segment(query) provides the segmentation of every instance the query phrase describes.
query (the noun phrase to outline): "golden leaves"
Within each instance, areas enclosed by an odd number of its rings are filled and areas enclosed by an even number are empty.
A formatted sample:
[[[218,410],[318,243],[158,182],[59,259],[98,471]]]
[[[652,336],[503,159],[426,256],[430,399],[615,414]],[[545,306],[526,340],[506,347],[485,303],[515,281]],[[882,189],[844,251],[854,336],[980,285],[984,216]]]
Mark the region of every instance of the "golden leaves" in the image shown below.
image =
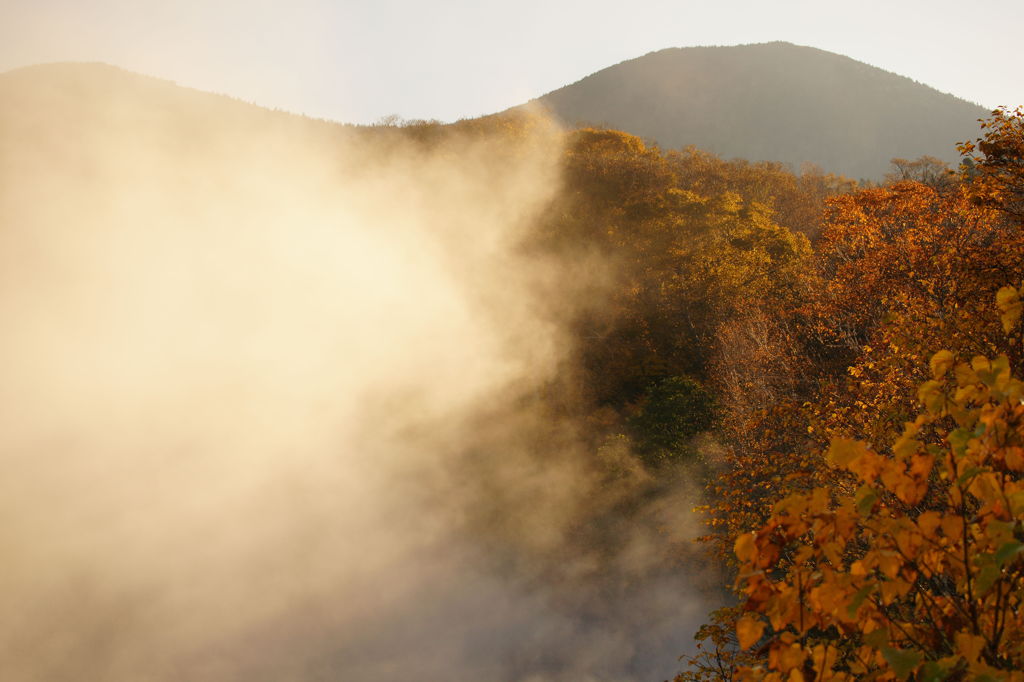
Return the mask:
[[[918,401],[932,414],[943,414],[946,406],[946,396],[943,390],[943,385],[938,381],[932,380],[926,382],[919,387],[917,394]]]
[[[741,563],[738,584],[747,598],[741,636],[747,644],[770,637],[766,679],[788,679],[796,670],[823,679],[848,679],[844,675],[885,679],[943,679],[957,670],[999,679],[1024,664],[1024,648],[1009,643],[1024,640],[1024,482],[1019,469],[1024,456],[1024,409],[1006,358],[976,358],[969,364],[957,364],[952,352],[932,355],[932,379],[921,391],[934,406],[941,398],[943,410],[927,410],[894,438],[890,456],[878,453],[860,440],[833,438],[825,458],[835,470],[850,472],[864,482],[853,492],[822,487],[789,496],[777,504],[764,527],[740,537],[735,546]],[[947,432],[941,447],[927,440],[937,425],[947,423],[946,412],[969,426]],[[765,563],[768,555],[787,563]]]
[[[741,673],[737,679],[984,679],[1024,679],[1024,502],[1024,385],[1012,376],[1009,359],[1021,357],[1024,287],[1005,287],[1004,274],[1024,272],[1024,230],[1008,230],[1005,215],[978,204],[963,187],[940,194],[922,186],[868,189],[830,201],[819,249],[820,283],[812,287],[799,324],[827,347],[838,348],[842,375],[821,399],[802,397],[811,423],[772,426],[774,434],[790,435],[786,448],[761,447],[746,474],[751,481],[763,474],[762,504],[744,508],[743,530],[758,529],[744,543],[749,561],[740,560],[738,586],[751,612],[770,619],[772,628],[761,633],[772,653],[755,674]],[[781,463],[794,451],[804,456],[824,449],[811,476],[790,479]],[[892,429],[909,415],[918,415],[899,432]],[[1019,113],[1012,131],[1024,142]],[[1024,188],[1018,162],[1016,186]],[[998,143],[1008,144],[1004,125]]]
[[[1018,290],[1011,286],[1005,286],[998,290],[996,297],[996,302],[1000,312],[1000,317],[1004,330],[1008,334],[1012,332],[1019,322],[1024,305],[1021,300]]]
[[[746,649],[752,646],[759,641],[766,627],[766,623],[757,616],[752,614],[743,615],[737,622],[736,627],[738,642],[741,649]]]
[[[841,438],[836,438],[832,440],[826,455],[826,459],[831,465],[844,468],[849,468],[851,464],[866,454],[867,450],[867,446],[863,443],[851,439]]]
[[[958,539],[962,537],[964,526],[964,521],[962,517],[957,515],[946,515],[941,518],[940,523],[943,533],[947,538]]]
[[[942,350],[933,355],[929,363],[932,374],[932,379],[937,380],[942,379],[955,362],[955,357],[953,353],[947,350]]]
[[[923,537],[928,540],[935,538],[937,529],[942,525],[943,517],[937,511],[927,511],[918,516],[916,522]]]
[[[957,632],[954,638],[957,653],[964,657],[968,663],[976,663],[980,654],[986,643],[985,638],[979,635],[974,635],[964,632]]]
[[[744,533],[737,538],[734,545],[734,552],[737,558],[742,562],[752,562],[756,556],[757,550],[754,540],[756,536],[752,533]]]

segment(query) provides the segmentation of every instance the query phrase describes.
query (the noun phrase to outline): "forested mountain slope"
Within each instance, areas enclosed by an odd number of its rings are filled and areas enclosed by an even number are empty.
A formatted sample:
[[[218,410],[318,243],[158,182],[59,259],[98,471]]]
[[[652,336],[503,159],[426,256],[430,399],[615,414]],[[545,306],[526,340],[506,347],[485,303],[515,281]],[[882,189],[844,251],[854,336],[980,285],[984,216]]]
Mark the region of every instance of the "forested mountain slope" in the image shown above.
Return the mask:
[[[780,42],[742,46],[671,48],[612,66],[543,96],[537,100],[568,124],[604,125],[650,139],[666,149],[694,145],[727,158],[782,161],[797,164],[810,160],[828,171],[856,178],[881,179],[892,157],[914,158],[929,154],[955,165],[959,159],[953,144],[975,136],[978,119],[989,113],[985,109],[906,78],[827,51]]]

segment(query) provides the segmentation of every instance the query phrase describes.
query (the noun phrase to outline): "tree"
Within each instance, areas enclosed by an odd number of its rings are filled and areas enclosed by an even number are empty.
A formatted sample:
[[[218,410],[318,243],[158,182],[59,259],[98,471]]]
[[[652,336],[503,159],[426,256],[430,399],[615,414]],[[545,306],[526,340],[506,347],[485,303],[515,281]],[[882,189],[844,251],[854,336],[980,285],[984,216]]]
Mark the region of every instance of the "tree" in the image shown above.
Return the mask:
[[[957,177],[953,170],[942,160],[932,156],[925,155],[913,160],[901,158],[892,158],[891,163],[893,170],[885,176],[888,183],[912,181],[927,185],[939,191],[943,191],[954,188],[957,184]]]
[[[978,425],[1001,410],[1009,417],[991,423],[1006,432],[1017,430],[1016,403],[1005,398],[1008,368],[1024,360],[1019,325],[1022,291],[1003,285],[1024,273],[1024,244],[1019,207],[1024,178],[1020,114],[996,113],[958,185],[941,191],[920,183],[903,181],[830,199],[817,251],[817,283],[810,281],[803,306],[778,312],[774,351],[779,356],[764,367],[808,365],[819,386],[759,385],[755,377],[733,382],[736,397],[723,403],[722,423],[746,414],[745,445],[732,451],[709,489],[712,549],[721,556],[726,545],[741,550],[730,558],[739,574],[746,612],[722,608],[702,631],[706,646],[683,679],[729,679],[738,668],[756,668],[755,679],[768,674],[797,679],[875,676],[886,679],[914,674],[920,679],[961,679],[982,674],[984,665],[1006,672],[1021,662],[1001,638],[987,640],[988,658],[973,655],[974,629],[965,634],[953,620],[939,621],[916,609],[930,599],[952,611],[978,612],[977,629],[1007,605],[1015,615],[1018,586],[999,582],[1009,574],[999,553],[999,575],[974,605],[957,601],[956,575],[934,573],[931,585],[918,574],[892,572],[892,559],[908,538],[931,542],[905,524],[955,516],[957,508],[970,535],[953,551],[968,554],[961,577],[975,585],[983,567],[986,581],[996,574],[990,561],[1008,543],[967,507],[955,508],[950,480],[964,484],[960,494],[980,511],[985,497],[951,464],[962,460],[955,434],[961,418]],[[944,650],[917,636],[920,647],[880,628],[855,630],[856,618],[824,611],[822,595],[843,599],[835,584],[853,585],[856,577],[857,615],[915,627],[928,622],[945,633]],[[1019,471],[984,470],[1001,457],[1017,462],[1013,445],[978,465],[982,482],[994,471],[1007,496],[1018,494]],[[762,410],[741,408],[744,383],[770,401]],[[879,546],[890,563],[869,566],[873,591],[857,597],[867,578],[852,575],[869,561],[880,562]],[[931,364],[942,375],[928,378],[928,348],[949,348]],[[755,634],[765,635],[760,644],[740,650]],[[870,450],[864,443],[894,443],[888,449]],[[994,616],[1005,629],[1012,624],[1006,614]],[[990,315],[993,296],[1003,319]],[[927,406],[918,418],[918,394]],[[978,358],[970,363],[955,363],[954,358]],[[717,362],[728,369],[728,352]],[[785,611],[798,621],[778,620]],[[729,491],[738,488],[752,493],[742,496]],[[927,391],[914,390],[927,379]],[[1014,543],[1020,519],[1014,519]]]
[[[958,144],[959,151],[966,157],[965,173],[972,182],[973,197],[978,203],[996,207],[1018,220],[1024,219],[1024,108],[1018,107],[1014,112],[1004,107],[993,111],[991,118],[982,122],[983,136],[973,141]]]
[[[966,364],[945,350],[931,358],[933,379],[921,385],[917,395],[925,410],[902,430],[886,451],[876,451],[860,441],[834,439],[828,453],[828,463],[845,474],[849,485],[790,496],[775,506],[768,524],[737,539],[735,549],[740,565],[739,589],[746,599],[735,629],[740,648],[760,647],[767,659],[737,670],[736,680],[762,680],[949,679],[1024,680],[1024,519],[1024,382],[1012,377],[1006,356],[992,360],[979,356]]]
[[[675,460],[693,453],[689,446],[692,439],[712,426],[715,410],[713,397],[699,382],[690,377],[675,376],[662,379],[649,386],[636,414],[628,421],[638,453],[645,462],[655,466],[663,462]]]

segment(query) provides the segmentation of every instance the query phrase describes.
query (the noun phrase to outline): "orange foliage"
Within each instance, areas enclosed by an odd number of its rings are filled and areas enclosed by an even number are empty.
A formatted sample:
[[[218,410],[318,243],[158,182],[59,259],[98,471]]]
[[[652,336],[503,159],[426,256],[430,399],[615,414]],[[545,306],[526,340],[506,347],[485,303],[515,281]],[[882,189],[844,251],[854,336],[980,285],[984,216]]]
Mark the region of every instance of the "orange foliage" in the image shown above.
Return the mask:
[[[1005,212],[1019,221],[1024,219],[1024,108],[1020,107],[1013,111],[1003,108],[993,111],[991,118],[982,122],[983,136],[975,141],[961,143],[958,147],[962,154],[969,155],[969,161],[966,165],[966,174],[971,180],[973,197],[978,203],[994,207]]]
[[[1020,362],[1024,259],[1024,143],[1022,114],[1002,112],[986,123],[984,139],[963,149],[982,152],[964,171],[961,184],[901,182],[830,199],[817,247],[816,272],[805,280],[806,299],[797,307],[772,309],[770,343],[752,344],[759,321],[723,325],[718,362],[732,444],[709,490],[713,501],[706,509],[717,554],[732,548],[745,613],[723,608],[701,633],[716,647],[688,660],[692,667],[679,680],[727,679],[739,671],[739,679],[985,679],[1024,679],[1017,671],[1024,665],[1024,623],[1020,619],[1024,542],[1024,416],[1022,383],[1010,377],[1009,367]],[[763,380],[752,370],[731,371],[730,363],[766,368]],[[863,442],[892,443],[876,451]],[[786,370],[806,377],[785,382]],[[927,348],[949,348],[930,358]],[[743,405],[744,387],[753,401]],[[995,298],[1001,315],[990,313]]]
[[[747,614],[736,623],[740,646],[758,643],[767,651],[767,660],[738,669],[735,680],[767,680],[804,679],[841,680],[957,679],[1024,680],[1024,451],[1024,383],[1012,377],[1006,356],[991,361],[979,355],[969,363],[955,363],[948,350],[932,358],[933,379],[922,385],[917,396],[926,410],[906,426],[891,446],[892,455],[879,454],[859,441],[834,439],[828,453],[829,464],[849,477],[857,489],[847,495],[823,486],[778,502],[765,526],[736,538],[735,551],[740,564],[738,584]],[[942,446],[926,445],[925,430],[939,434]]]

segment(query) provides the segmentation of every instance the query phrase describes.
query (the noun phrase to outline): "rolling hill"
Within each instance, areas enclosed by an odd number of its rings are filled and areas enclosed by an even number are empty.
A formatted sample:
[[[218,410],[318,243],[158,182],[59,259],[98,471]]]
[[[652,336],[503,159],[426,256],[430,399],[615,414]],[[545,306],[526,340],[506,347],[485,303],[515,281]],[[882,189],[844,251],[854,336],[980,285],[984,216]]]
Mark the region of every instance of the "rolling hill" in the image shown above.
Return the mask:
[[[665,149],[693,145],[728,158],[781,161],[797,165],[808,160],[829,171],[857,178],[881,179],[893,157],[912,158],[930,154],[954,165],[958,162],[955,143],[976,137],[979,119],[989,113],[983,108],[903,77],[840,55],[813,48],[778,42],[730,47],[698,47],[666,49],[612,66],[543,96],[536,101],[569,125],[598,125],[622,130],[655,141]]]

